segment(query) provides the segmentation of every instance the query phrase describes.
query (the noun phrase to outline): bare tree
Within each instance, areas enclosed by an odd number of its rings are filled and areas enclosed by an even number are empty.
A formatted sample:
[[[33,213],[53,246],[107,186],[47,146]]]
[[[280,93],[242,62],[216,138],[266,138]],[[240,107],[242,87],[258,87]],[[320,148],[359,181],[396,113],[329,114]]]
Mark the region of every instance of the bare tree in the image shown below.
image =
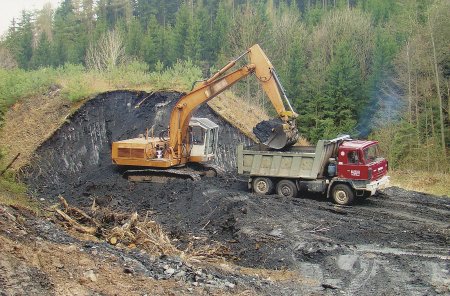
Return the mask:
[[[17,63],[14,58],[14,57],[10,51],[7,48],[3,47],[0,46],[0,68],[7,69],[17,68]]]
[[[430,10],[428,17],[428,24],[431,42],[432,50],[432,60],[435,79],[436,93],[439,105],[439,119],[441,130],[440,129],[442,150],[444,157],[446,156],[445,128],[444,120],[443,108],[443,98],[441,94],[440,77],[441,72],[438,65],[440,58],[437,57],[437,47],[434,30],[441,31],[446,29],[441,29],[450,23],[448,21],[449,14],[447,9],[447,13],[441,13],[443,8],[445,12],[445,8],[449,9],[450,5],[446,2],[442,1],[438,1]],[[442,47],[448,47],[448,39],[444,41]],[[443,52],[448,52],[444,48]],[[446,37],[448,38],[448,33]]]
[[[125,48],[122,36],[117,30],[113,30],[107,32],[102,35],[96,44],[91,43],[87,51],[86,56],[86,62],[87,66],[91,69],[95,69],[100,71],[105,70],[110,70],[122,64],[126,61]]]
[[[53,39],[52,20],[53,22],[53,9],[51,3],[46,3],[41,10],[38,11],[36,15],[36,19],[34,29],[33,47],[37,47],[39,42],[39,39],[42,33],[45,33],[49,41],[52,41]]]

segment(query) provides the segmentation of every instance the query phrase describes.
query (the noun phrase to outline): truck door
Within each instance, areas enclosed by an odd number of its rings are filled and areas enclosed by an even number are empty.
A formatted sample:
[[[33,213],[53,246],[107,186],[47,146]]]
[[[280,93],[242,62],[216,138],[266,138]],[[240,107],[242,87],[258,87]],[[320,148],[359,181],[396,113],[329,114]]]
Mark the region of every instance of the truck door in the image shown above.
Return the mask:
[[[338,158],[338,177],[343,178],[357,180],[362,180],[367,179],[367,173],[365,169],[364,171],[363,158],[361,154],[361,151],[357,150],[340,150]]]

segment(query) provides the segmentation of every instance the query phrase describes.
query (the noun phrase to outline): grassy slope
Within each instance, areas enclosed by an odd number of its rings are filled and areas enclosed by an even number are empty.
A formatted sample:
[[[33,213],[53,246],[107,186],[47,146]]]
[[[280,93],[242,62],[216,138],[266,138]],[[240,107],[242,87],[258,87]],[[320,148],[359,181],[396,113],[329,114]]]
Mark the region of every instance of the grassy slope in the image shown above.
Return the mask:
[[[440,196],[445,196],[450,197],[450,175],[442,173],[436,173],[417,171],[413,172],[409,171],[390,171],[391,181],[391,185],[400,187],[405,189],[410,190],[418,191]]]

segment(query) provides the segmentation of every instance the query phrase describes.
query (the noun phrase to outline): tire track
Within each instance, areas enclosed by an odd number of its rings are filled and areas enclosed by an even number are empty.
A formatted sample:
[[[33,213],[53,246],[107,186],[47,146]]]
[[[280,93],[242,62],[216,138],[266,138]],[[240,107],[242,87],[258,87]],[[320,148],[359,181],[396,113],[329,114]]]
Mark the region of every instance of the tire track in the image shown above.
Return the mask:
[[[365,286],[366,286],[368,281],[376,275],[378,267],[374,259],[368,260],[361,260],[361,257],[359,260],[362,271],[355,276],[353,280],[352,279],[348,288],[346,295],[352,296],[355,295],[361,295],[361,291],[364,291]]]

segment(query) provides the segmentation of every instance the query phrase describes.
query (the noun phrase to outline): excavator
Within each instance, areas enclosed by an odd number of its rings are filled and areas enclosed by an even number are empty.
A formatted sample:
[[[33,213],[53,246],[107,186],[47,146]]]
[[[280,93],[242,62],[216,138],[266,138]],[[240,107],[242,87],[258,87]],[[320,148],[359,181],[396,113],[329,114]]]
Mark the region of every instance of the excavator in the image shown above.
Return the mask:
[[[114,164],[131,168],[124,173],[131,181],[142,181],[163,182],[160,176],[178,177],[182,176],[196,180],[203,175],[214,176],[217,172],[217,168],[207,163],[214,159],[217,148],[219,126],[207,118],[194,118],[193,114],[199,106],[207,102],[250,74],[254,74],[276,110],[279,124],[269,125],[269,131],[258,139],[270,149],[282,149],[292,145],[297,142],[299,136],[296,126],[296,119],[297,115],[288,99],[272,64],[258,44],[255,44],[240,56],[231,61],[211,77],[198,83],[191,91],[180,98],[173,108],[170,116],[169,127],[166,133],[162,133],[157,137],[149,136],[149,132],[136,138],[112,142],[112,160]],[[226,73],[241,59],[248,55],[250,62],[236,70]],[[195,170],[185,168],[187,164],[197,164]],[[289,107],[286,111],[285,104]]]

